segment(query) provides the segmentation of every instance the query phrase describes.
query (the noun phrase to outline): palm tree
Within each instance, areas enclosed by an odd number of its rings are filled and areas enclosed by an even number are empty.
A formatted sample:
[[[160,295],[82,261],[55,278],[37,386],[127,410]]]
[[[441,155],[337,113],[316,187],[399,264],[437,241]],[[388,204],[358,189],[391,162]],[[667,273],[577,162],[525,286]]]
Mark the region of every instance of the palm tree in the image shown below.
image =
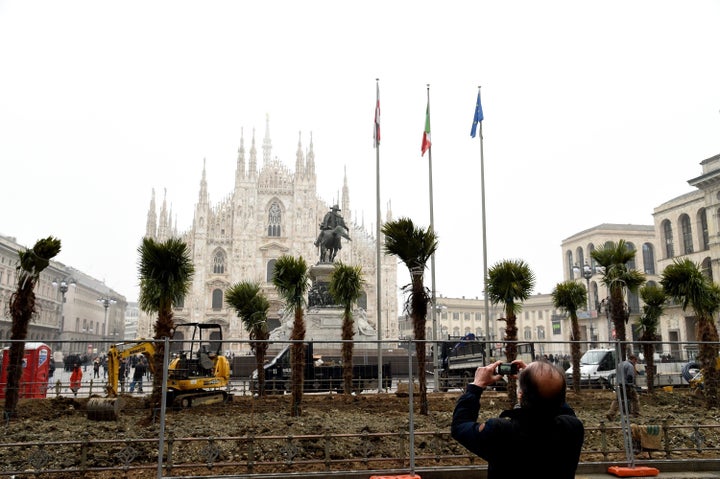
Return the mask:
[[[503,260],[489,268],[486,288],[488,297],[493,305],[504,303],[506,330],[506,358],[509,363],[517,358],[517,336],[516,313],[521,310],[521,304],[517,302],[527,300],[535,285],[535,276],[528,264],[521,260]],[[517,401],[516,378],[508,378],[507,390],[510,407],[514,406]]]
[[[342,329],[342,353],[344,393],[349,395],[352,391],[353,369],[353,351],[354,323],[352,315],[352,306],[362,295],[364,283],[361,266],[351,266],[339,262],[334,264],[334,269],[330,277],[329,290],[335,301],[344,306]]]
[[[703,274],[699,266],[688,259],[676,260],[672,264],[666,267],[661,276],[661,283],[667,295],[675,301],[681,304],[684,312],[689,306],[695,313],[697,324],[697,340],[701,342],[698,359],[702,368],[704,381],[704,389],[707,407],[711,408],[720,406],[720,401],[718,397],[718,388],[720,381],[720,371],[717,367],[719,345],[718,340],[718,332],[714,320],[716,314],[720,308],[720,287]]]
[[[638,319],[637,323],[638,328],[642,333],[640,338],[646,363],[646,369],[648,392],[652,393],[654,389],[654,380],[655,374],[654,359],[655,347],[653,343],[661,339],[657,332],[659,327],[660,319],[664,312],[667,297],[664,290],[660,287],[654,284],[646,284],[640,290],[640,295],[643,302],[643,313]]]
[[[409,292],[409,296],[405,304],[405,309],[412,319],[415,339],[418,368],[420,400],[420,414],[428,415],[425,365],[426,357],[425,326],[430,295],[424,285],[424,272],[428,261],[438,248],[438,239],[432,228],[425,229],[415,226],[412,220],[408,218],[399,218],[398,220],[385,223],[382,228],[385,239],[384,250],[386,254],[396,256],[405,264],[411,274],[411,284],[403,287],[403,292]]]
[[[641,285],[645,282],[645,274],[634,269],[628,268],[628,263],[635,258],[635,250],[629,248],[625,240],[621,239],[616,243],[611,241],[602,247],[591,251],[591,257],[604,268],[602,283],[607,286],[610,298],[610,313],[615,330],[615,339],[623,344],[626,340],[626,330],[625,325],[629,318],[629,313],[625,303],[625,291],[636,293]],[[622,351],[623,360],[626,356],[627,348],[623,346]]]
[[[139,263],[138,267],[140,286],[139,303],[140,308],[148,314],[157,313],[158,316],[154,326],[155,351],[153,359],[154,370],[152,395],[150,401],[153,406],[157,407],[161,404],[162,385],[166,379],[163,374],[164,344],[160,339],[171,338],[174,329],[173,312],[173,305],[183,301],[189,289],[194,273],[194,267],[186,243],[177,238],[171,238],[161,242],[145,237],[138,249],[139,257]]]
[[[29,322],[35,312],[36,298],[34,289],[40,277],[40,273],[49,266],[50,259],[54,258],[59,252],[61,248],[61,241],[51,236],[37,241],[32,249],[18,252],[19,256],[19,261],[16,267],[17,275],[17,288],[10,298],[10,311],[12,319],[11,336],[12,343],[9,350],[9,356],[4,414],[6,419],[14,418],[19,397],[19,386],[23,371],[22,362],[23,364],[25,341]]]
[[[291,416],[296,417],[301,415],[301,408],[305,363],[305,350],[303,342],[306,332],[303,307],[308,287],[308,269],[305,260],[301,257],[295,258],[288,255],[282,255],[275,263],[272,279],[274,285],[284,300],[286,308],[294,310],[294,317],[293,326],[290,338],[293,342],[291,346],[291,360],[292,364],[291,379]]]
[[[268,300],[261,290],[258,283],[240,282],[230,287],[225,293],[225,302],[236,311],[250,337],[250,347],[255,356],[258,382],[258,396],[265,396],[265,376],[264,363],[268,346],[269,333],[267,323],[267,313],[270,305]]]
[[[578,309],[586,305],[587,297],[587,291],[585,286],[573,281],[566,281],[556,285],[555,289],[551,293],[553,301],[554,307],[567,311],[571,321],[571,354],[573,369],[573,389],[576,393],[580,393],[581,374],[580,367],[580,359],[581,355],[579,342],[580,334],[577,313]]]

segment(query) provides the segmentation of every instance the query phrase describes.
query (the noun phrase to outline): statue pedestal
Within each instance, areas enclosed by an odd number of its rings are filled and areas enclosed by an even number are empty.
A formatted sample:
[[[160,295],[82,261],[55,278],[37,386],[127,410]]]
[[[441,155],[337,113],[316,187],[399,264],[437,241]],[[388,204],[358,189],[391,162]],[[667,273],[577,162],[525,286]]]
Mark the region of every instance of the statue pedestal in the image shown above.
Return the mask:
[[[314,349],[322,354],[334,355],[341,349],[342,329],[344,307],[335,303],[329,291],[330,278],[334,268],[333,263],[319,263],[311,266],[308,274],[312,282],[305,311],[306,341],[316,341]],[[377,333],[374,325],[368,322],[365,310],[358,308],[352,312],[355,333],[353,339],[357,341],[377,341]],[[289,340],[292,327],[293,314],[287,314],[282,320],[281,326],[271,332],[270,340]],[[377,349],[377,343],[361,343],[354,343],[354,349],[362,350]],[[332,341],[325,343],[321,341]]]

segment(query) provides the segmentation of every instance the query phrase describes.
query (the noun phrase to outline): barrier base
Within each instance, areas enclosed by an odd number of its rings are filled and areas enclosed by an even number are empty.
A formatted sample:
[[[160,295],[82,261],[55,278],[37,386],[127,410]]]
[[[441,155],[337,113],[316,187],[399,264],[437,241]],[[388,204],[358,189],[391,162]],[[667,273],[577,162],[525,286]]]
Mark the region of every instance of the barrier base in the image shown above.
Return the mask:
[[[379,476],[375,475],[370,477],[369,479],[421,479],[419,475],[413,474],[404,474],[402,475],[385,475]]]
[[[610,466],[607,473],[615,475],[619,477],[651,477],[659,475],[659,470],[656,468],[644,466],[629,467],[617,466]]]

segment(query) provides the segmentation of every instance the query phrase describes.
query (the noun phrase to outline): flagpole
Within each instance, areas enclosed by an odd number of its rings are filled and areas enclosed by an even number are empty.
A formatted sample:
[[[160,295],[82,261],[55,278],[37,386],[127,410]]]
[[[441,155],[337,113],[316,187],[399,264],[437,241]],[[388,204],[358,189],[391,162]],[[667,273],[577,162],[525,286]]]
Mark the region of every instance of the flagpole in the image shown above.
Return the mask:
[[[378,387],[378,392],[383,392],[382,352],[382,348],[381,305],[382,305],[381,298],[382,285],[381,280],[381,221],[380,198],[380,137],[379,79],[376,77],[376,91],[375,130],[374,140],[376,152],[376,307],[377,315],[376,319],[377,335]]]
[[[434,252],[431,256],[431,313],[433,349],[434,392],[438,392],[439,388],[439,370],[437,365],[438,353],[438,340],[436,310],[436,295],[435,272],[435,255]],[[432,141],[428,149],[429,183],[430,219],[430,229],[434,234],[434,218],[433,195],[432,151]],[[429,92],[429,84],[427,84],[427,100],[428,118],[429,116],[429,105],[430,101]],[[424,365],[418,365],[418,374],[424,374]],[[425,347],[424,343],[419,347]]]
[[[479,124],[480,164],[481,162],[481,194],[482,216],[483,259],[483,271],[484,295],[485,325],[485,329],[488,340],[491,339],[490,326],[487,281],[487,252],[486,229],[486,216],[485,193],[484,162],[482,120]],[[478,86],[478,100],[480,97],[480,92],[481,86]],[[489,347],[485,349],[488,354],[489,352]]]

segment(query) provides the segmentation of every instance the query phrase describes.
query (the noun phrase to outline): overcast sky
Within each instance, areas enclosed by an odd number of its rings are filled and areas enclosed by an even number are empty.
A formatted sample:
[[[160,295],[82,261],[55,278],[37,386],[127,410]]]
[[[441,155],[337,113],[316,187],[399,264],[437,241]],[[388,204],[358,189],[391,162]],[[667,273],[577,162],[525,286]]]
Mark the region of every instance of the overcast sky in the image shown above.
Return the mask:
[[[345,169],[349,179],[352,214],[375,231],[375,153],[371,139],[376,90],[375,79],[379,78],[382,115],[381,196],[383,215],[389,202],[395,217],[407,216],[425,227],[429,224],[428,160],[420,151],[429,83],[430,89],[435,228],[441,241],[436,257],[436,290],[444,296],[481,296],[483,263],[479,141],[469,137],[478,86],[482,85],[488,263],[517,258],[527,261],[537,276],[537,292],[549,293],[562,278],[561,240],[600,223],[653,224],[652,208],[692,189],[686,181],[701,174],[701,161],[720,152],[720,1],[465,1],[459,2],[217,1],[66,1],[0,0],[0,165],[2,205],[0,232],[27,246],[50,234],[63,240],[59,261],[96,277],[131,300],[138,298],[137,255],[153,187],[160,203],[165,187],[180,231],[190,228],[205,157],[210,200],[215,203],[231,193],[241,131],[245,131],[246,149],[254,127],[261,142],[268,113],[274,154],[292,170],[300,131],[305,148],[313,135],[320,196],[330,204],[340,192]],[[399,285],[407,283],[405,267],[400,266]]]

